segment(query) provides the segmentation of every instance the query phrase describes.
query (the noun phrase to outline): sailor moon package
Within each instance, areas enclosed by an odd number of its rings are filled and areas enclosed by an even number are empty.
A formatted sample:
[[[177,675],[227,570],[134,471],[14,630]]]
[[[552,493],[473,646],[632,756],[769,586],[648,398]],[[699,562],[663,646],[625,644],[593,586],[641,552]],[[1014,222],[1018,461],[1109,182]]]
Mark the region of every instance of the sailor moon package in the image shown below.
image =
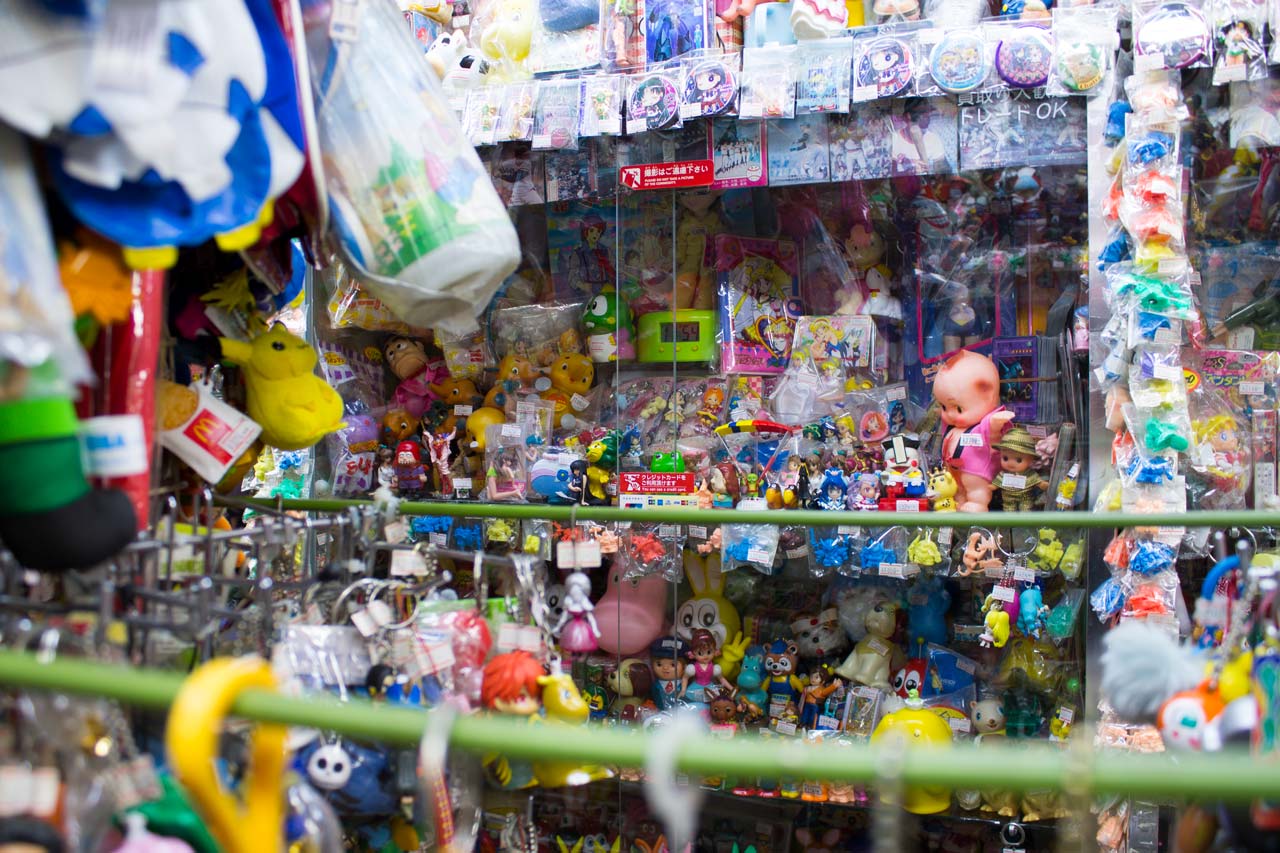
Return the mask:
[[[791,241],[744,238],[723,234],[716,237],[717,270],[719,277],[719,304],[722,365],[727,372],[782,373],[789,360],[796,321],[803,312],[799,289],[797,248]]]

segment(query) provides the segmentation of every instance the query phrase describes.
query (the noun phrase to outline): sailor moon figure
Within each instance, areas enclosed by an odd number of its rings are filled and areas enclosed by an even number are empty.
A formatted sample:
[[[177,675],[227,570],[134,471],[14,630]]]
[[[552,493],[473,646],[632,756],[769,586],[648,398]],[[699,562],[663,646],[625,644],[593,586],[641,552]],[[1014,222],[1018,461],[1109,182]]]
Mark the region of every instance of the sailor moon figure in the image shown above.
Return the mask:
[[[563,605],[564,609],[558,622],[552,633],[559,633],[561,650],[569,655],[584,655],[597,650],[600,632],[593,614],[594,606],[590,600],[590,579],[583,572],[572,572],[565,581],[566,591]]]

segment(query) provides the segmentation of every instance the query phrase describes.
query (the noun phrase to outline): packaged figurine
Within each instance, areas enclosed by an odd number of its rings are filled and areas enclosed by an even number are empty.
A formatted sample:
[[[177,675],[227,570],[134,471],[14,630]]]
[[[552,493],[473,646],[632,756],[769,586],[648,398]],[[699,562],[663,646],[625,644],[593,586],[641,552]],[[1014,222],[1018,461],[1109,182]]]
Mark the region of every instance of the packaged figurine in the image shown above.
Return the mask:
[[[803,313],[799,290],[797,249],[791,242],[737,237],[722,235],[717,238],[717,269],[719,273],[719,300],[722,364],[726,370],[754,373],[781,373],[788,362],[797,319]]]

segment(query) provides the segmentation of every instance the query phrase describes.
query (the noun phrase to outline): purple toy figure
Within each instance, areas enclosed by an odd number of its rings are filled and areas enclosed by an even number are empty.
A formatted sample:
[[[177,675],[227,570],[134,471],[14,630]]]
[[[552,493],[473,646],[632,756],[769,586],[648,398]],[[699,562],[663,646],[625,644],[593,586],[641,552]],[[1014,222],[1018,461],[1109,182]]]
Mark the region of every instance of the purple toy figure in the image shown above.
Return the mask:
[[[862,473],[857,476],[856,483],[856,490],[850,493],[850,501],[852,509],[864,511],[874,511],[878,509],[881,487],[879,476],[874,473]]]
[[[941,410],[941,419],[949,428],[944,439],[943,450],[944,462],[952,472],[959,488],[956,498],[960,512],[987,512],[992,495],[992,481],[999,469],[999,452],[995,447],[1011,424],[1014,414],[999,404],[999,373],[994,363],[986,356],[962,350],[947,360],[935,376],[933,395]]]
[[[574,571],[565,581],[566,591],[563,604],[564,610],[552,633],[559,633],[561,650],[570,655],[584,655],[597,650],[600,632],[593,613],[594,607],[589,598],[591,586],[588,576],[581,572]]]

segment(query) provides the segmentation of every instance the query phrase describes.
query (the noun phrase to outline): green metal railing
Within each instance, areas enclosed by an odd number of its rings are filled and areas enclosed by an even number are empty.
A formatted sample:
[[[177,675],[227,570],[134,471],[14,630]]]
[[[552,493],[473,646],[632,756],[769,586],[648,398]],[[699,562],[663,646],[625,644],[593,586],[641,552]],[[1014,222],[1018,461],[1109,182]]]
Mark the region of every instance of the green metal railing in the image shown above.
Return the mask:
[[[817,510],[788,510],[744,511],[712,508],[658,507],[639,509],[539,504],[405,501],[398,504],[400,515],[421,515],[566,521],[638,521],[687,524],[749,523],[806,526],[836,526],[887,527],[896,524],[924,527],[1060,528],[1105,529],[1145,526],[1226,528],[1244,526],[1252,528],[1280,527],[1280,511],[1248,511],[1204,510],[1175,513],[1144,514],[1075,512],[907,513],[832,512]],[[353,507],[372,507],[373,501],[341,499],[249,499],[242,502],[266,508],[297,511],[340,512]]]
[[[1088,729],[1081,729],[1069,747],[1046,745],[907,750],[904,754],[876,745],[816,748],[802,741],[744,736],[728,741],[709,738],[692,739],[677,746],[677,768],[692,775],[790,777],[873,783],[885,769],[900,765],[903,782],[962,788],[990,786],[1014,790],[1053,789],[1158,799],[1178,798],[1247,801],[1261,797],[1280,798],[1280,764],[1257,762],[1246,753],[1149,755],[1091,750]],[[456,718],[449,735],[453,748],[477,755],[497,751],[518,759],[571,761],[642,768],[652,735],[631,729],[583,727],[567,738],[564,726],[536,725],[510,718],[480,714]],[[429,712],[358,700],[342,703],[324,696],[291,697],[264,691],[246,691],[234,704],[233,713],[241,718],[317,728],[355,738],[404,747],[414,746],[433,718]],[[180,674],[67,658],[44,662],[25,652],[0,651],[0,685],[103,697],[149,710],[165,710],[184,681]]]

